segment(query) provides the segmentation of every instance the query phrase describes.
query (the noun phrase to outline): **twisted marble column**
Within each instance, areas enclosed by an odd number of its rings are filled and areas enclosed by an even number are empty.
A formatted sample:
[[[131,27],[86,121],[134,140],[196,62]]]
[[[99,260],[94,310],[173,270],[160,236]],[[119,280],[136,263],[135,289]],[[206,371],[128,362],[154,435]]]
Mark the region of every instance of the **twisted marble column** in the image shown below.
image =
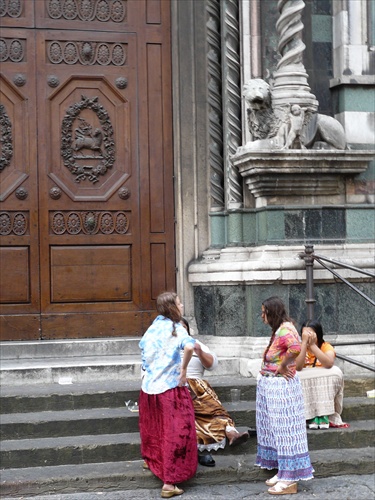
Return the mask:
[[[318,102],[315,97],[310,91],[307,80],[308,76],[303,63],[303,53],[305,49],[305,45],[302,40],[302,34],[304,26],[301,20],[301,16],[306,4],[301,0],[279,0],[277,5],[280,15],[276,24],[276,28],[279,35],[278,50],[281,56],[274,77],[273,93],[272,98],[274,108],[281,107],[288,107],[291,102],[310,109],[311,110],[317,110],[318,106]]]
[[[207,30],[208,54],[207,53],[208,64],[207,68],[208,74],[208,96],[209,112],[208,116],[209,120],[209,153],[208,158],[210,170],[210,201],[211,211],[222,211],[225,205],[224,196],[223,144],[222,107],[222,83],[221,60],[221,41],[220,18],[220,3],[215,0],[207,0],[207,13],[208,19],[206,24]]]

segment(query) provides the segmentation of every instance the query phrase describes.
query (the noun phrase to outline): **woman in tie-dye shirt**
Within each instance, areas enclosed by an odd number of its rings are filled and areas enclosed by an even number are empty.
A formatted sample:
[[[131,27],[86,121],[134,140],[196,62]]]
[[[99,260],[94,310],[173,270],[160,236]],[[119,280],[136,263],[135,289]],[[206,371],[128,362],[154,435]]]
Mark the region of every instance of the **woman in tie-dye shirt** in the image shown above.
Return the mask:
[[[142,385],[139,401],[139,424],[141,440],[141,453],[147,467],[164,482],[160,497],[169,498],[184,492],[175,485],[193,477],[196,472],[198,460],[195,425],[194,408],[186,382],[186,370],[193,353],[195,341],[180,323],[182,316],[183,307],[178,296],[172,292],[165,292],[157,297],[156,305],[159,315],[143,336],[139,344],[142,355]],[[184,353],[181,360],[181,349]]]
[[[310,460],[308,450],[303,397],[301,383],[296,372],[295,359],[302,348],[298,333],[286,312],[284,304],[278,297],[271,297],[262,303],[262,320],[272,328],[272,334],[268,345],[264,353],[263,361],[257,386],[256,407],[256,422],[258,443],[256,465],[268,469],[278,469],[277,474],[266,481],[269,494],[290,494],[297,493],[297,481],[306,480],[313,478],[313,470]]]

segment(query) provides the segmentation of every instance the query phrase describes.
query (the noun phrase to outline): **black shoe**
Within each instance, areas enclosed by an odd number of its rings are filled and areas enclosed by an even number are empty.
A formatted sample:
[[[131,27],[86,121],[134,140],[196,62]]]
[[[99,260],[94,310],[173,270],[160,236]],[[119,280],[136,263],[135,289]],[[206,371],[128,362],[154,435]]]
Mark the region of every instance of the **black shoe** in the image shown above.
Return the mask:
[[[204,466],[211,467],[215,466],[215,461],[210,454],[206,454],[204,455],[198,455],[198,461],[200,465]]]
[[[257,432],[255,428],[249,428],[248,431],[249,437],[255,437],[257,436]]]

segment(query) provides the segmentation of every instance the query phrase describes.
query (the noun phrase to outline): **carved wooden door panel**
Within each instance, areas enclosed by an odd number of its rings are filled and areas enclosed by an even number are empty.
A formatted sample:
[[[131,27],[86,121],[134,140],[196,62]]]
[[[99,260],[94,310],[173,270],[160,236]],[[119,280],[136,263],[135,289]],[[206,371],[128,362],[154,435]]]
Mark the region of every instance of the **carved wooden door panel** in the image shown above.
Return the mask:
[[[27,30],[2,27],[0,43],[0,220],[0,279],[1,319],[0,326],[2,338],[38,338],[40,329],[39,269],[38,200],[35,133],[36,127],[35,60],[35,45],[33,35]],[[9,6],[10,14],[18,14],[10,7],[18,7],[14,4]],[[15,19],[10,17],[10,27]]]
[[[169,1],[149,0],[39,0],[34,2],[35,27],[27,31],[35,36],[35,69],[27,68],[37,83],[29,103],[36,112],[36,126],[32,124],[30,155],[34,152],[35,178],[27,178],[37,194],[35,228],[39,223],[39,242],[33,241],[28,233],[30,253],[29,283],[23,283],[23,290],[34,288],[35,301],[25,296],[18,310],[40,312],[32,317],[38,326],[41,338],[89,337],[143,334],[154,314],[154,300],[160,291],[174,287],[174,239],[171,88],[170,80]],[[11,261],[18,262],[21,243],[10,238],[6,258],[2,260],[6,269]],[[9,295],[9,315],[3,314],[9,328],[15,317],[16,306]],[[20,331],[10,328],[8,338],[32,338],[36,333],[24,335],[25,324]],[[39,261],[33,256],[38,242]],[[24,250],[23,267],[28,256]],[[5,280],[12,280],[10,270]],[[20,115],[15,121],[24,121]]]

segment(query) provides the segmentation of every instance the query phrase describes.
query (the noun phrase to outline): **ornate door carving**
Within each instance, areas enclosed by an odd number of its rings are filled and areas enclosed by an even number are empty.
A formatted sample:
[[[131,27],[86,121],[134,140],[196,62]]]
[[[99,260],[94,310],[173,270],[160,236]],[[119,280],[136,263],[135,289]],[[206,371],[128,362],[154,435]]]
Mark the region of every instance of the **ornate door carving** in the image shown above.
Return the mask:
[[[5,272],[2,282],[2,338],[49,338],[139,335],[148,327],[154,313],[154,299],[161,290],[174,287],[174,242],[171,125],[171,92],[170,79],[169,2],[154,0],[49,0],[34,2],[24,0],[23,7],[33,4],[35,25],[16,32],[10,27],[5,30],[7,39],[1,49],[14,58],[22,51],[27,54],[24,64],[11,60],[2,67],[0,120],[2,144],[1,157],[2,235],[1,262]],[[16,265],[22,280],[13,280]],[[26,82],[17,88],[16,79],[22,80],[22,74]],[[18,52],[14,43],[19,39]]]

